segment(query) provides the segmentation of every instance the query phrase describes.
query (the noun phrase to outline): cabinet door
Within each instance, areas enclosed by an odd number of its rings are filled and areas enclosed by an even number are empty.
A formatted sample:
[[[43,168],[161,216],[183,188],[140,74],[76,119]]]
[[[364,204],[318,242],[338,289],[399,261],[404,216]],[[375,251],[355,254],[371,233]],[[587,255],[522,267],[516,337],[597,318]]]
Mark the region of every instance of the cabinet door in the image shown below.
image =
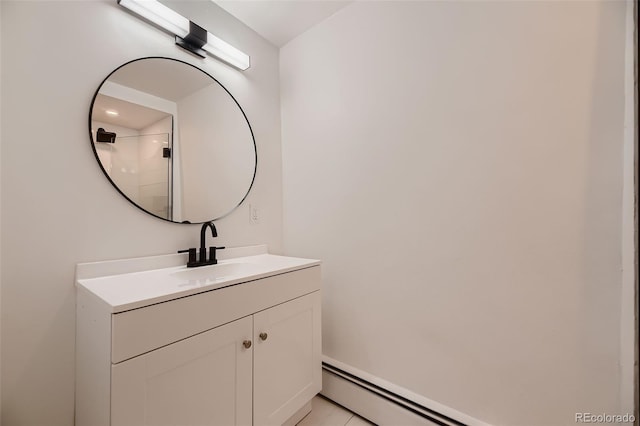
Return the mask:
[[[318,291],[257,313],[254,317],[254,426],[280,425],[306,404],[315,395],[321,390],[321,348],[320,317],[321,303],[320,292]]]
[[[111,424],[115,426],[172,425],[250,425],[252,421],[252,348],[245,348],[243,342],[252,338],[252,316],[241,319],[112,366],[112,389]]]

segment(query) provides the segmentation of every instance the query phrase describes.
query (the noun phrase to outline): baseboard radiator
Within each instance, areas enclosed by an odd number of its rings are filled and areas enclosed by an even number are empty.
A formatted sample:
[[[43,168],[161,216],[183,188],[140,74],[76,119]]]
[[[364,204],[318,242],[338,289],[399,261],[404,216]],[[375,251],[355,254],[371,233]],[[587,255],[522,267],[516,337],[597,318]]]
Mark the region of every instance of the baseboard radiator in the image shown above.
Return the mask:
[[[375,424],[383,426],[402,426],[425,425],[456,426],[473,426],[480,425],[489,426],[482,422],[436,403],[427,405],[422,401],[417,401],[406,396],[399,393],[399,388],[349,366],[324,356],[323,361],[323,388],[321,395],[333,401]]]

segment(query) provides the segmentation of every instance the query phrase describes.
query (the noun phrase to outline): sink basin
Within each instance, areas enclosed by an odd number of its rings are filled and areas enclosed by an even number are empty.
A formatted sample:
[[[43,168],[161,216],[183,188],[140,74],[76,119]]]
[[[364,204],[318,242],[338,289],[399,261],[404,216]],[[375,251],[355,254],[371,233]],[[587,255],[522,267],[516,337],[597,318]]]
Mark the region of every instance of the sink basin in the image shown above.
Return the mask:
[[[185,269],[170,274],[179,279],[201,281],[215,281],[226,280],[232,277],[249,276],[260,272],[263,268],[256,264],[241,262],[236,262],[232,263],[223,263],[214,265]]]
[[[265,248],[260,251],[261,246],[256,246],[257,253],[251,252],[251,247],[226,249],[225,256],[234,255],[215,265],[191,268],[186,268],[186,256],[174,254],[150,257],[80,264],[77,270],[77,286],[92,293],[109,306],[114,314],[146,306],[239,284],[319,265],[321,261],[268,254]]]

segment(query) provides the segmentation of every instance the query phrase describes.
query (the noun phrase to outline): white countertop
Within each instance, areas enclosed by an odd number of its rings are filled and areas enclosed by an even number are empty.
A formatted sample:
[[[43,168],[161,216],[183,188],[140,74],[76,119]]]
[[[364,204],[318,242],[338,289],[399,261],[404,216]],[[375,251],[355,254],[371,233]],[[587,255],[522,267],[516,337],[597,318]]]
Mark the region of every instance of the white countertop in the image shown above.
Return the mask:
[[[179,266],[87,278],[79,278],[76,285],[90,292],[112,307],[112,312],[116,313],[195,294],[284,273],[319,265],[320,260],[298,258],[268,254],[259,254],[219,261],[217,265],[190,268]]]

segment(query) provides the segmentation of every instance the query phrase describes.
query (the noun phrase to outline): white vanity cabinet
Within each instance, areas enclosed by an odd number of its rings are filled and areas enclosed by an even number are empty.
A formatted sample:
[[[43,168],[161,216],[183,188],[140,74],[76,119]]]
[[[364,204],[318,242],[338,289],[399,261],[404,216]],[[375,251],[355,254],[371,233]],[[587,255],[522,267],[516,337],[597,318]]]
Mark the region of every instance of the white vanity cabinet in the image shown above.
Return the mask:
[[[253,384],[254,388],[253,419],[255,425],[282,425],[301,407],[310,401],[321,389],[321,369],[320,326],[320,292],[315,292],[309,295],[301,297],[255,314],[254,319],[254,364]]]
[[[252,334],[252,320],[248,317],[216,328],[112,366],[111,387],[111,425],[118,425],[224,425],[247,425],[252,423],[252,362],[251,349],[243,346],[243,340],[249,341]]]
[[[143,301],[138,297],[114,306],[114,298],[98,289],[124,276],[77,280],[76,425],[144,426],[149,425],[281,425],[305,414],[310,408],[309,401],[321,390],[320,267],[316,264],[302,268],[256,274],[230,282],[202,285],[206,280],[187,280],[193,287],[185,293],[168,294]],[[137,279],[148,279],[142,274],[126,274],[130,286]]]

